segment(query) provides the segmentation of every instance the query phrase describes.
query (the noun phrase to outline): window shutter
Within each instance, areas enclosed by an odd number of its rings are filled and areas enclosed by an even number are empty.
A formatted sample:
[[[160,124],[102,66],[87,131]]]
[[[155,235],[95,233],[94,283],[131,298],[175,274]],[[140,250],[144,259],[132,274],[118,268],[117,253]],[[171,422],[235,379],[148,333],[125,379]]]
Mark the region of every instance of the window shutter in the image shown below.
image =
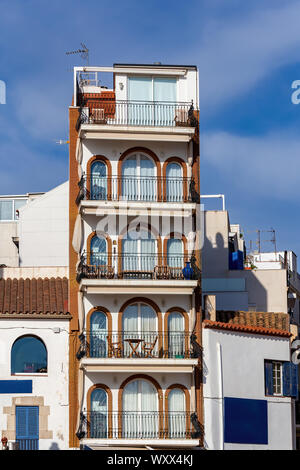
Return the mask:
[[[33,407],[28,407],[28,437],[32,439],[38,439],[39,435],[39,431],[38,422],[39,421],[38,414],[38,407],[35,407],[31,406]]]
[[[296,398],[298,398],[298,365],[291,363],[290,362],[291,368],[291,397]]]
[[[265,394],[268,395],[273,395],[273,383],[272,372],[273,368],[272,363],[273,362],[265,361]]]
[[[283,365],[283,375],[282,373],[283,379],[283,395],[286,396],[291,396],[291,363],[289,362],[284,362]]]
[[[17,406],[16,409],[16,434],[17,438],[26,438],[27,436],[27,407]]]

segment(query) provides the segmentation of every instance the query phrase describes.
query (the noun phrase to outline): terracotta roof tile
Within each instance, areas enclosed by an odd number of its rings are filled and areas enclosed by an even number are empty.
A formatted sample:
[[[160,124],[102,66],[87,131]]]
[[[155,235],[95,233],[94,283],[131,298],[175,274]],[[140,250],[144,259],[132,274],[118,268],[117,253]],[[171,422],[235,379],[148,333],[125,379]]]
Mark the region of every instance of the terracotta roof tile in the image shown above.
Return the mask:
[[[40,316],[40,318],[47,318],[56,317],[71,318],[70,314],[68,310],[68,280],[65,276],[64,278],[56,278],[10,279],[0,279],[0,318],[22,316],[23,319],[26,316]]]
[[[242,311],[216,311],[216,321],[226,323],[259,327],[289,331],[289,315],[285,313],[271,312]]]
[[[255,326],[243,325],[235,323],[228,323],[208,320],[204,320],[203,324],[204,328],[218,329],[234,331],[239,332],[243,332],[251,334],[269,335],[273,336],[290,337],[291,333],[286,330],[277,329],[273,328],[268,328],[259,326]]]

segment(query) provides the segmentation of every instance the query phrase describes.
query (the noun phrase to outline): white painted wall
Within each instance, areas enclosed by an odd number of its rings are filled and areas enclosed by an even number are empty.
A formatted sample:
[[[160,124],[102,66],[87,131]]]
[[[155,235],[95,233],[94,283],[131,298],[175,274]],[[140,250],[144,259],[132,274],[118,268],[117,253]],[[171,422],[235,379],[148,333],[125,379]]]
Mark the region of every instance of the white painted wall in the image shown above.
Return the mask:
[[[13,242],[12,238],[18,236],[18,221],[5,222],[1,221],[0,224],[0,265],[3,264],[7,266],[11,266],[13,267],[18,266],[19,262],[18,250],[17,247]]]
[[[20,260],[20,266],[24,267],[29,266],[68,266],[68,236],[69,224],[68,220],[69,210],[68,206],[69,196],[69,183],[66,182],[33,201],[20,210],[19,230],[20,246],[19,244]]]
[[[289,348],[289,339],[275,337],[216,330],[205,328],[203,332],[204,364],[204,401],[205,441],[207,449],[243,449],[247,450],[258,449],[292,449],[292,399],[280,397],[266,397],[264,379],[264,359],[284,361],[290,361]],[[223,443],[222,409],[223,405],[222,396],[229,397],[268,400],[268,445],[233,444]],[[220,365],[218,351],[218,344],[221,344],[222,358],[222,372],[223,396],[221,392],[221,382]]]
[[[48,417],[48,429],[53,431],[53,439],[40,439],[39,446],[40,450],[59,449],[67,449],[69,428],[68,415],[68,356],[69,320],[36,320],[0,319],[0,374],[1,380],[23,380],[28,379],[33,381],[33,394],[0,394],[0,433],[2,436],[2,431],[7,429],[7,415],[3,413],[3,407],[7,407],[12,406],[12,396],[16,397],[20,396],[25,397],[44,397],[44,406],[50,406],[50,414]],[[42,339],[47,349],[48,357],[48,373],[39,375],[25,374],[11,375],[11,348],[15,340],[19,337],[27,334],[32,334],[37,336]],[[59,328],[63,331],[59,333],[54,333],[53,328]]]

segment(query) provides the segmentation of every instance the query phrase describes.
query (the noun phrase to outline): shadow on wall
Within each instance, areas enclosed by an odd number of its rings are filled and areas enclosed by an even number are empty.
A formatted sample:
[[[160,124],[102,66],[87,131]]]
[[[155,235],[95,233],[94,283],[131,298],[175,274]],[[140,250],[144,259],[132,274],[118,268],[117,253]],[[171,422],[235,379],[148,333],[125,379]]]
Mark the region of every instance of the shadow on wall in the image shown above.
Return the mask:
[[[247,305],[247,310],[254,310],[266,312],[269,311],[268,306],[268,293],[264,286],[258,279],[254,271],[243,269],[229,269],[229,258],[231,250],[229,244],[227,231],[224,225],[224,234],[219,231],[216,233],[208,233],[205,226],[205,234],[202,255],[202,279],[216,279],[215,284],[212,280],[216,287],[214,291],[204,292],[206,294],[216,295],[217,310],[244,310]],[[239,285],[238,279],[244,280],[245,286]],[[251,299],[256,301],[251,304]]]
[[[50,445],[49,450],[60,450],[60,449],[59,445],[55,442],[52,442],[51,447]]]

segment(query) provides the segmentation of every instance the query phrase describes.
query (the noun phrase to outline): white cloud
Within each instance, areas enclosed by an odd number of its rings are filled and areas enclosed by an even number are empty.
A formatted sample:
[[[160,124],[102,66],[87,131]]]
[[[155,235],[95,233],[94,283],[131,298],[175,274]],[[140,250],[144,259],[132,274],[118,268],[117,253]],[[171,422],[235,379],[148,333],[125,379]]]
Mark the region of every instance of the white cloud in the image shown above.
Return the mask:
[[[279,199],[295,200],[299,191],[300,183],[300,138],[298,131],[286,133],[275,132],[261,137],[243,137],[223,132],[208,133],[202,136],[202,147],[201,152],[203,164],[212,165],[219,172],[236,193],[236,189],[253,195]]]

